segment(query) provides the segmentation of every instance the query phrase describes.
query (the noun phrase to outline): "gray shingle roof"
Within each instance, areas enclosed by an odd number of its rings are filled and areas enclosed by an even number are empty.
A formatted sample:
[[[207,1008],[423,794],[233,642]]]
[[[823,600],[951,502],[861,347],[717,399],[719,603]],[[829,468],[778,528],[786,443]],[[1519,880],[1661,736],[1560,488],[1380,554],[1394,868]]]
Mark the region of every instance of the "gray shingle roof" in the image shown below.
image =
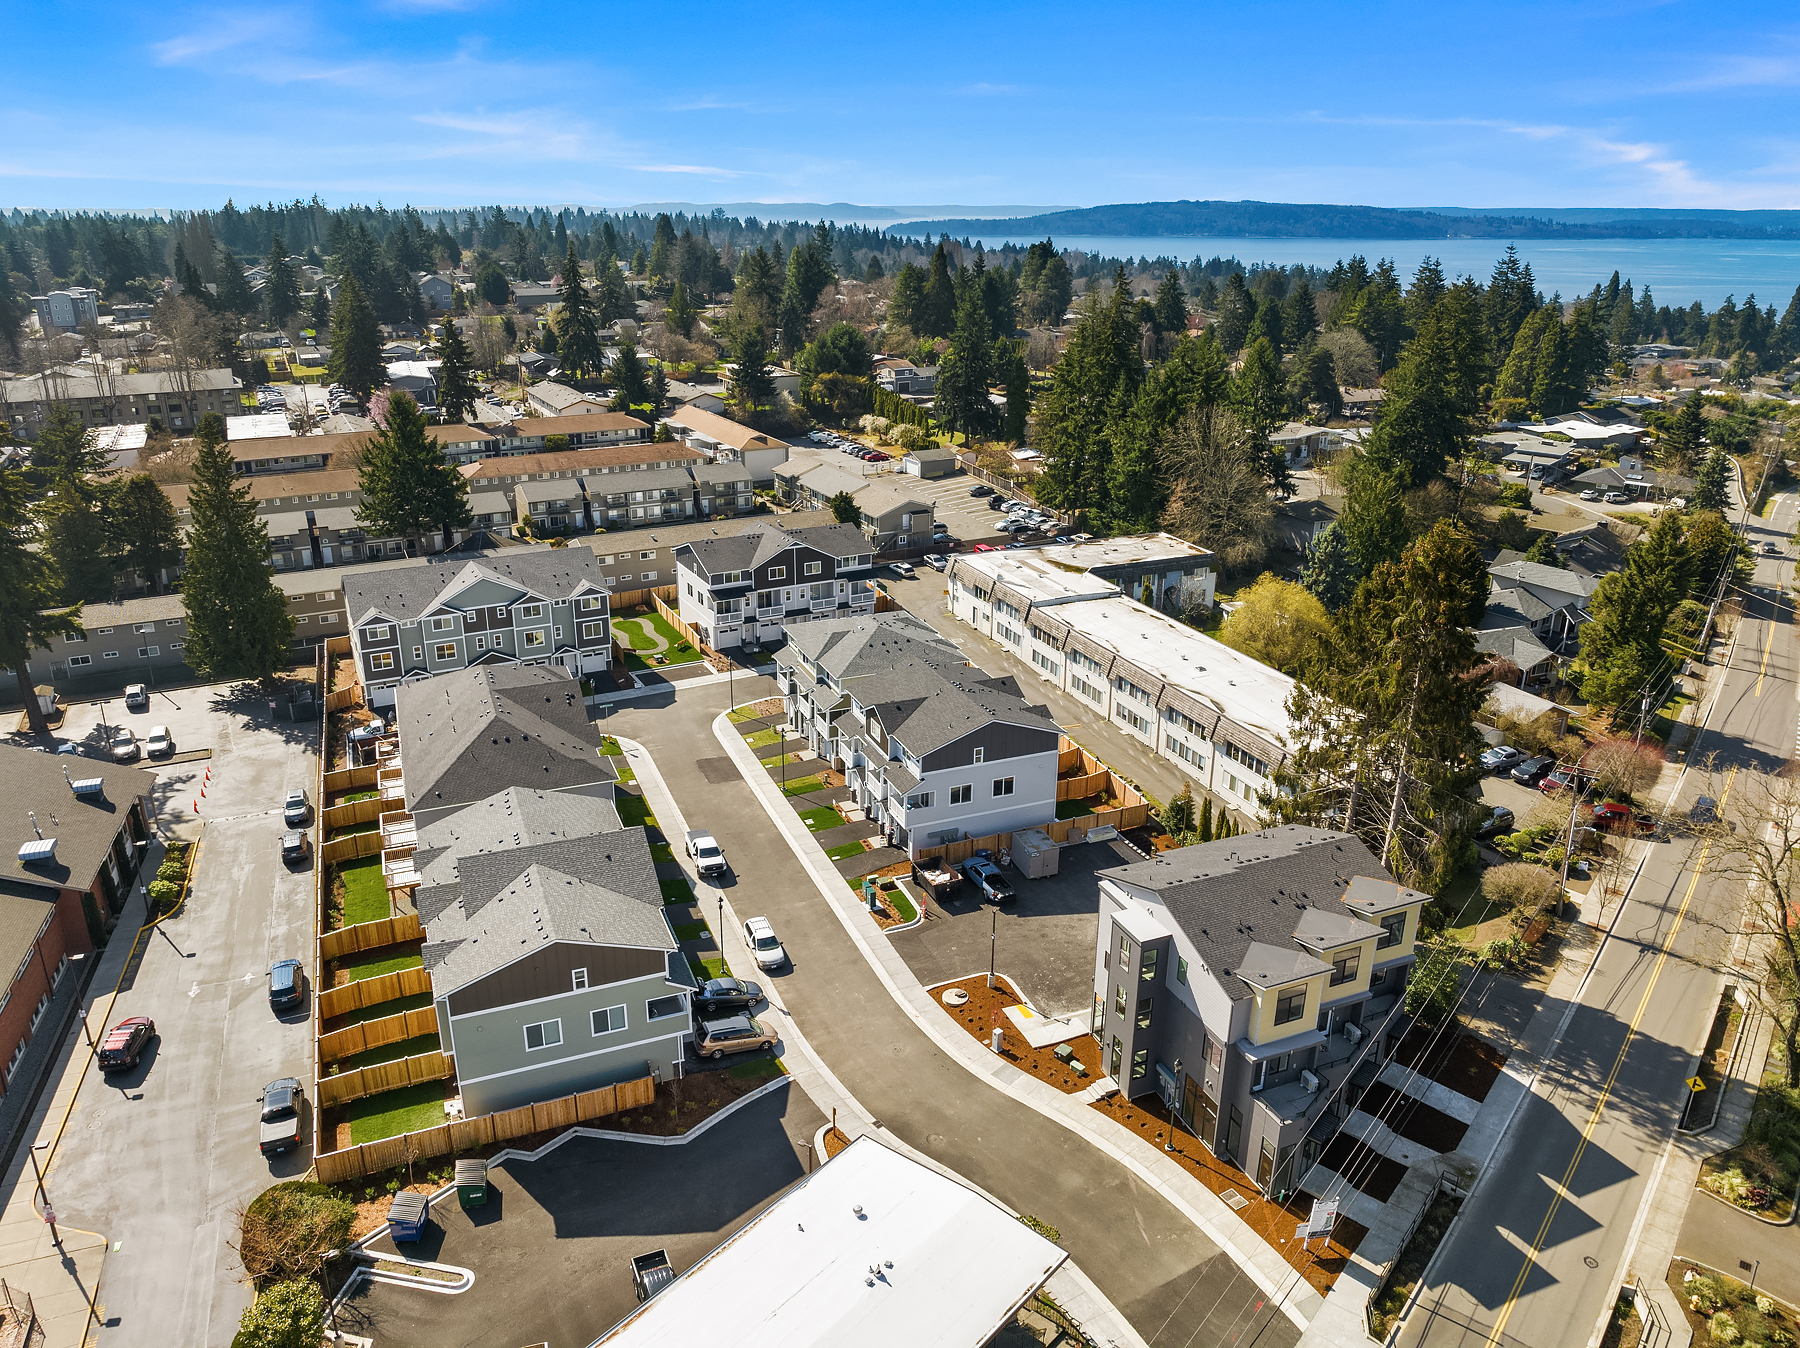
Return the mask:
[[[373,613],[398,621],[416,619],[434,607],[447,588],[485,577],[551,598],[568,597],[585,583],[603,590],[603,572],[591,550],[571,548],[509,548],[472,560],[465,558],[423,561],[408,567],[345,569],[340,576],[351,624],[360,624]]]
[[[1563,595],[1583,597],[1591,596],[1599,583],[1596,579],[1570,570],[1519,559],[1495,564],[1489,567],[1489,576],[1502,583],[1509,582]]]
[[[1508,661],[1521,670],[1532,669],[1553,657],[1553,653],[1535,638],[1528,628],[1521,626],[1511,626],[1500,628],[1483,628],[1474,634],[1476,650]],[[1490,614],[1497,615],[1501,610],[1490,608]]]
[[[545,667],[499,665],[448,673],[397,689],[397,707],[407,807],[414,810],[475,802],[509,786],[553,790],[617,780],[612,767],[598,752],[601,737],[587,719],[578,683],[561,671]]]
[[[0,744],[0,781],[6,786],[0,809],[0,880],[15,890],[19,884],[38,889],[88,889],[95,880],[133,802],[150,790],[154,779],[142,769],[80,756],[53,755],[18,746]],[[40,834],[58,840],[54,862],[25,866],[17,858],[19,846],[37,839]],[[99,796],[74,796],[70,782],[98,778],[105,784]]]
[[[462,858],[484,852],[530,847],[557,840],[615,832],[623,827],[615,805],[608,800],[571,792],[533,790],[512,787],[433,822],[419,831],[413,864],[423,879],[415,902],[422,913],[442,907],[455,893],[440,899],[431,897],[437,890],[458,885],[458,866]]]
[[[1298,825],[1285,826],[1161,853],[1154,859],[1099,871],[1099,876],[1155,893],[1229,997],[1237,1001],[1251,995],[1249,980],[1287,981],[1302,974],[1280,974],[1283,963],[1266,953],[1251,961],[1252,946],[1276,949],[1312,960],[1293,937],[1297,926],[1312,919],[1306,910],[1316,908],[1336,917],[1361,920],[1364,914],[1348,907],[1343,896],[1357,876],[1393,883],[1392,878],[1355,836]]]
[[[682,545],[695,560],[698,568],[708,573],[751,569],[791,547],[808,547],[833,557],[868,555],[871,543],[859,530],[846,524],[835,523],[790,531],[771,525],[755,531],[746,531],[733,537],[700,539]]]

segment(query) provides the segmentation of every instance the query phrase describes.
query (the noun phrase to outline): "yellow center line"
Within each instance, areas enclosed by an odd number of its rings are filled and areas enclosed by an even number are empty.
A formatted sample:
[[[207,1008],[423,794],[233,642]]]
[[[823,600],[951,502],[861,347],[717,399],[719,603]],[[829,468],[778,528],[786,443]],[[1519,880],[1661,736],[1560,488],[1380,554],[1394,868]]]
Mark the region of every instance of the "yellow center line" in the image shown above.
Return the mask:
[[[1754,696],[1760,697],[1772,646],[1772,641],[1777,619],[1780,611],[1780,605],[1778,600],[1775,605],[1775,610],[1767,622],[1768,633],[1765,644],[1765,648],[1759,668],[1759,675],[1754,692]]]
[[[1571,1193],[1573,1177],[1595,1130],[1650,1001],[1696,890],[1711,842],[1709,837],[1696,859],[1691,880],[1668,934],[1664,941],[1626,1035],[1561,1180],[1553,1184],[1552,1200],[1486,1342],[1486,1348],[1497,1348],[1526,1281],[1545,1242],[1566,1193]],[[1729,796],[1736,771],[1733,767],[1720,800],[1721,812]]]

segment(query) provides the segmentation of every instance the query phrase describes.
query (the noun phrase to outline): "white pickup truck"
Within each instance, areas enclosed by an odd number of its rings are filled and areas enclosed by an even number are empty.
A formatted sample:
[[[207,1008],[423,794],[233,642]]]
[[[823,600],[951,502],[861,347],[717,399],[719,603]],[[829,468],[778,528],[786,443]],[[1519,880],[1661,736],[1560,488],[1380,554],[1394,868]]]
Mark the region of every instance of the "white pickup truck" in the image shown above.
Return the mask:
[[[728,867],[723,850],[710,833],[703,830],[693,830],[686,834],[686,854],[695,861],[697,870],[701,875],[724,874]]]

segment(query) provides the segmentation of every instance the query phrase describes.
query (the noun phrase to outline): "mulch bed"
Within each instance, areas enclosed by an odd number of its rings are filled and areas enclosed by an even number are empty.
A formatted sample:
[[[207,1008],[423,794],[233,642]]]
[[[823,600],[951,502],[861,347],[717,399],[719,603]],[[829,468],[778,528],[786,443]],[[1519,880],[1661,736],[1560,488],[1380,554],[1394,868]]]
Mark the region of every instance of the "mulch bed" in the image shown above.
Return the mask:
[[[823,1141],[827,1160],[833,1158],[850,1145],[851,1139],[839,1129],[834,1126],[826,1130]]]
[[[1484,1100],[1507,1061],[1507,1055],[1482,1039],[1466,1033],[1455,1036],[1438,1036],[1434,1043],[1432,1029],[1416,1025],[1402,1040],[1394,1059],[1414,1068],[1421,1074],[1478,1102]]]
[[[613,1131],[660,1136],[674,1136],[686,1132],[726,1106],[756,1090],[782,1074],[776,1069],[762,1074],[727,1070],[691,1071],[680,1081],[657,1084],[653,1104],[589,1122],[586,1126]],[[774,1063],[766,1059],[753,1059],[757,1062]]]
[[[1366,1227],[1346,1217],[1340,1217],[1330,1239],[1306,1251],[1295,1237],[1296,1224],[1310,1217],[1311,1198],[1298,1193],[1284,1206],[1263,1197],[1247,1174],[1214,1155],[1183,1126],[1173,1129],[1174,1153],[1164,1152],[1215,1195],[1231,1189],[1249,1202],[1235,1214],[1322,1294],[1327,1294],[1368,1231]],[[1170,1115],[1155,1096],[1147,1096],[1129,1104],[1118,1094],[1092,1105],[1157,1147],[1165,1145],[1171,1126]]]
[[[1341,1176],[1355,1188],[1380,1202],[1386,1202],[1406,1175],[1408,1167],[1386,1157],[1346,1133],[1339,1132],[1327,1145],[1320,1157],[1320,1164]]]
[[[1104,1075],[1101,1045],[1086,1033],[1069,1042],[1075,1057],[1088,1071],[1083,1078],[1053,1056],[1053,1046],[1040,1049],[1030,1047],[1003,1012],[1006,1007],[1025,1004],[998,978],[994,990],[986,987],[986,975],[977,975],[959,982],[932,988],[931,995],[941,1008],[985,1048],[989,1045],[992,1031],[997,1025],[1004,1031],[1001,1057],[1028,1074],[1070,1095],[1084,1091]],[[943,1004],[942,996],[952,986],[968,992],[969,1002],[957,1008]]]
[[[1358,1108],[1379,1120],[1400,1137],[1442,1153],[1455,1151],[1467,1133],[1468,1125],[1428,1105],[1377,1081],[1364,1092],[1359,1101]]]
[[[1725,1294],[1725,1307],[1732,1316],[1746,1346],[1774,1341],[1771,1331],[1785,1333],[1789,1343],[1800,1330],[1800,1314],[1783,1302],[1775,1300],[1770,1313],[1765,1316],[1755,1309],[1755,1297],[1768,1295],[1761,1288],[1752,1293],[1741,1277],[1715,1270],[1687,1260],[1677,1259],[1670,1263],[1666,1280],[1692,1330],[1695,1344],[1718,1342],[1711,1336],[1711,1315],[1702,1308],[1698,1310],[1690,1304],[1693,1296],[1689,1275],[1717,1280]]]

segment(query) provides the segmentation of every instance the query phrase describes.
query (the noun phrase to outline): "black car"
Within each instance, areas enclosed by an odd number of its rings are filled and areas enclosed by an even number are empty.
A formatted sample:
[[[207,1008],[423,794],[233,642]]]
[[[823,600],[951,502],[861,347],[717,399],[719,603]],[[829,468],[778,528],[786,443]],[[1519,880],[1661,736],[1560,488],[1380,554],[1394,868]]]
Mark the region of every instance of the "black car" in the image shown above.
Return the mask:
[[[1484,838],[1511,831],[1515,819],[1514,812],[1506,806],[1500,805],[1492,807],[1490,814],[1477,829],[1477,836]]]
[[[1511,776],[1514,781],[1526,785],[1535,785],[1557,765],[1552,757],[1540,755],[1527,759],[1512,769]]]
[[[288,830],[281,834],[281,855],[284,862],[291,865],[304,861],[308,855],[309,845],[306,833],[296,830]]]
[[[1696,798],[1689,811],[1689,818],[1691,822],[1707,824],[1716,823],[1718,819],[1718,806],[1716,798],[1708,796],[1701,796]]]
[[[268,974],[269,999],[271,1008],[279,1012],[293,1007],[302,1000],[304,979],[303,968],[299,960],[291,958],[277,961],[271,965]]]
[[[994,492],[994,487],[986,484],[979,484],[969,490],[968,495],[972,498],[978,498],[992,495]]]
[[[696,1014],[709,1015],[724,1011],[749,1010],[764,998],[759,985],[730,978],[708,980],[693,996],[693,1009]]]
[[[988,499],[988,508],[993,511],[1001,510],[1007,503],[1006,499],[1000,496],[996,495]]]

